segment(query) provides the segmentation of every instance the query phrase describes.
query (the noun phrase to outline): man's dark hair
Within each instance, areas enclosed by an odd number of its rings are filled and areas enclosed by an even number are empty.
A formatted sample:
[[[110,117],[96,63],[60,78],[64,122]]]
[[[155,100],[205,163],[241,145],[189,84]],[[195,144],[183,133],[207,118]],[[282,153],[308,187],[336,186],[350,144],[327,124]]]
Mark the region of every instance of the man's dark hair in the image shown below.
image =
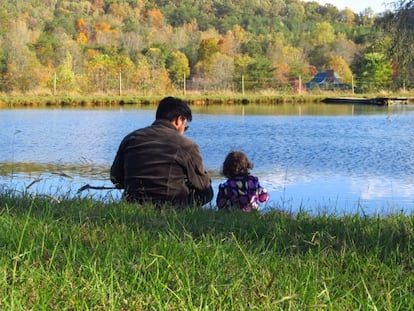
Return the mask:
[[[231,151],[227,156],[223,164],[223,169],[222,171],[224,176],[228,178],[242,177],[242,176],[246,177],[250,175],[250,171],[253,167],[253,163],[250,162],[247,157],[243,152],[237,151]]]
[[[163,119],[167,119],[165,120],[172,121],[176,119],[176,118],[180,116],[184,118],[189,122],[193,121],[192,120],[192,113],[190,108],[187,103],[178,98],[170,97],[166,97],[161,100],[158,106],[156,113],[156,120]]]

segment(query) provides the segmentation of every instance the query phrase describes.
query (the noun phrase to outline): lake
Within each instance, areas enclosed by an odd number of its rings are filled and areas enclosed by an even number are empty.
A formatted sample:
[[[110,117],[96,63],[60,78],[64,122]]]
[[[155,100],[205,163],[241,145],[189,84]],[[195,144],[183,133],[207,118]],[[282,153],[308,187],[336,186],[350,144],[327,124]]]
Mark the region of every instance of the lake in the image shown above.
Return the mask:
[[[276,208],[294,212],[303,210],[311,212],[379,214],[400,212],[411,213],[414,209],[414,105],[397,105],[388,107],[321,104],[248,105],[244,106],[219,105],[215,106],[193,106],[193,120],[186,135],[198,143],[206,167],[212,176],[214,191],[224,179],[220,174],[221,165],[227,153],[233,149],[243,150],[254,164],[253,174],[258,176],[262,185],[270,191],[271,199],[262,209]],[[112,186],[108,179],[109,169],[121,140],[129,132],[152,123],[155,113],[155,107],[148,107],[76,109],[0,109],[0,138],[2,145],[0,152],[0,187],[4,190],[12,190],[53,197],[90,196],[100,200],[119,199],[121,193],[117,190],[84,191],[77,195],[78,188],[88,183],[95,186]]]

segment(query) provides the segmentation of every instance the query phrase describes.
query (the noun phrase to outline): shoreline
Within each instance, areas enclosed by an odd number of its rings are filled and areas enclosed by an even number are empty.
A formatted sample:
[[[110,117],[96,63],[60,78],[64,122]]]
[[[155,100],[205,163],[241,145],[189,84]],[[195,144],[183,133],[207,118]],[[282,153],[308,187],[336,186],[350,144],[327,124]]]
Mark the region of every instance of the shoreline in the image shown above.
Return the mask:
[[[29,107],[34,108],[48,108],[83,107],[88,108],[101,107],[138,106],[142,107],[155,105],[165,96],[66,96],[26,96],[22,95],[16,96],[0,96],[0,109]],[[266,104],[270,105],[289,104],[323,103],[326,98],[343,98],[347,94],[304,94],[282,95],[180,95],[172,94],[172,96],[176,96],[181,98],[193,106],[208,105],[255,105]],[[388,97],[375,94],[362,94],[360,95],[354,95],[354,98],[365,99],[369,98]],[[414,103],[414,95],[409,94],[403,96],[408,99],[408,103]],[[399,97],[400,95],[396,94],[391,97]]]

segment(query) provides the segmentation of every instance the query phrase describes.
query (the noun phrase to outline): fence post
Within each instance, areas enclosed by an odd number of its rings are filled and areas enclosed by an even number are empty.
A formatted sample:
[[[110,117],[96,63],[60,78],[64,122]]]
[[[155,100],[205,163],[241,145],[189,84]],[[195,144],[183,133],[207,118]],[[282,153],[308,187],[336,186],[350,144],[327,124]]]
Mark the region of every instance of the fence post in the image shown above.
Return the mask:
[[[354,79],[352,74],[351,77],[351,82],[352,90],[352,94],[354,94]]]
[[[183,95],[186,95],[186,74],[184,71],[183,76]]]
[[[121,96],[122,92],[122,74],[120,70],[119,75],[119,96]]]
[[[53,95],[56,96],[56,89],[57,79],[57,75],[55,71],[54,75],[53,86]]]

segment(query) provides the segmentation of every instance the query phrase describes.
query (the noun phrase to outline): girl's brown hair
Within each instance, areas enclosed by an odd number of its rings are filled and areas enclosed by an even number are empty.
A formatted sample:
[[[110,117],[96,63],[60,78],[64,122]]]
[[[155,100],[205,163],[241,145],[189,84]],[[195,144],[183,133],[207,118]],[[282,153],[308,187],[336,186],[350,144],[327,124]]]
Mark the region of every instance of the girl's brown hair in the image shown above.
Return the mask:
[[[253,163],[250,162],[247,157],[243,152],[237,151],[231,151],[226,157],[223,164],[223,168],[222,172],[225,177],[230,178],[238,177],[243,176],[248,176],[250,173],[250,171],[253,167]]]

